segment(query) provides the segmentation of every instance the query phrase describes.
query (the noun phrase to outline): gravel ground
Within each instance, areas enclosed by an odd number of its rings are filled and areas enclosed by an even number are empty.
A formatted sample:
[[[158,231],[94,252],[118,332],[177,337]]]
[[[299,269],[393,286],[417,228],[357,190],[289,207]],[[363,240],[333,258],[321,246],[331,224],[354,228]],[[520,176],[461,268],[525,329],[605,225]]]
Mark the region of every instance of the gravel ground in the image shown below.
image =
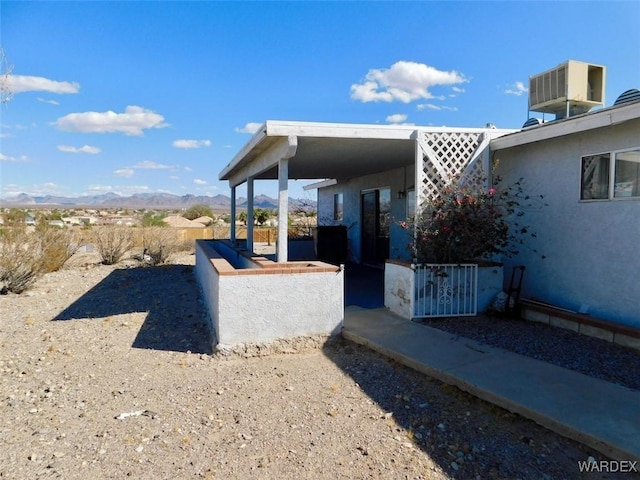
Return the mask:
[[[465,317],[434,319],[419,322],[425,325],[519,354],[531,357],[635,390],[640,390],[640,351],[545,324],[501,317],[480,316],[475,318]]]
[[[296,352],[263,355],[278,349],[255,350],[227,357],[212,353],[203,324],[204,314],[193,275],[193,255],[179,255],[171,266],[141,267],[132,263],[112,267],[99,265],[88,255],[74,257],[70,266],[42,278],[29,293],[0,296],[0,478],[139,479],[215,478],[308,479],[340,478],[351,479],[532,479],[633,478],[629,475],[579,473],[578,462],[592,457],[605,460],[586,447],[548,431],[542,427],[400,365],[365,348],[339,339],[319,345],[316,338],[283,343],[279,351]]]

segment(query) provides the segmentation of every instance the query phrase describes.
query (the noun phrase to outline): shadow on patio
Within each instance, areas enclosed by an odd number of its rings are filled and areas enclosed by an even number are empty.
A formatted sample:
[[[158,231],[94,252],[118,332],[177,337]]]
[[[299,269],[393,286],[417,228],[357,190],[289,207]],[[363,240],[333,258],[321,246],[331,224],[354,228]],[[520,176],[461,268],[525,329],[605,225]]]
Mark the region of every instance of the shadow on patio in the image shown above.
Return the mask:
[[[166,266],[124,268],[116,269],[103,280],[55,317],[52,321],[67,321],[77,319],[100,319],[115,315],[143,312],[148,313],[133,343],[133,348],[212,354],[210,336],[203,322],[205,312],[199,300],[199,294],[192,267],[187,265],[164,265]]]
[[[357,306],[368,309],[375,308],[379,308],[384,306],[384,269],[351,263],[345,264],[345,307],[352,306]]]

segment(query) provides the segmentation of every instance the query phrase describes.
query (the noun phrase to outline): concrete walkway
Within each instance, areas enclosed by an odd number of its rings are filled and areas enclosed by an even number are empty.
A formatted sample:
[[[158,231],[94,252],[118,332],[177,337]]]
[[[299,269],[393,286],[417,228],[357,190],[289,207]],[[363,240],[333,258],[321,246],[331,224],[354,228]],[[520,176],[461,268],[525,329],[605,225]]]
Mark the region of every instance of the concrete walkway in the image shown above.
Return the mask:
[[[506,409],[528,418],[560,434],[589,446],[615,460],[640,461],[640,392],[597,379],[540,361],[492,347],[403,319],[382,308],[368,310],[353,306],[346,309],[343,336],[352,341],[369,347],[410,367]]]

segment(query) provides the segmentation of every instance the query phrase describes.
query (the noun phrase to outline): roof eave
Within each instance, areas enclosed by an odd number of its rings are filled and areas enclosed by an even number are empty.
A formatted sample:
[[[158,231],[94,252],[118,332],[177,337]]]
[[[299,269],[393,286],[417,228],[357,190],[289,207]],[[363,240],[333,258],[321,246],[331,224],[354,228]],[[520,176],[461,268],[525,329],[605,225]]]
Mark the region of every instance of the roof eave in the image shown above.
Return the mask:
[[[565,119],[522,130],[515,133],[497,138],[491,141],[491,150],[499,150],[545,140],[613,125],[640,118],[640,101],[604,109]]]

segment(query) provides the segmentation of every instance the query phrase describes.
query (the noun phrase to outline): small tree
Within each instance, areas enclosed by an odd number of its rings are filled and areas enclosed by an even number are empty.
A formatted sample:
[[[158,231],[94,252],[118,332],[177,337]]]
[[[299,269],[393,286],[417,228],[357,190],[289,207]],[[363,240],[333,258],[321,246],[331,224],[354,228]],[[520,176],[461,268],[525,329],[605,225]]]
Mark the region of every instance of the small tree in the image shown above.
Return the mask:
[[[162,214],[156,214],[152,212],[146,212],[143,216],[140,224],[144,227],[164,227],[168,225],[164,221],[165,216]]]
[[[263,225],[272,215],[271,211],[267,209],[263,209],[259,208],[254,210],[254,219],[257,223],[259,226]]]
[[[207,216],[214,219],[214,214],[211,208],[207,205],[202,204],[198,204],[192,206],[182,214],[183,217],[192,220],[203,216]]]

